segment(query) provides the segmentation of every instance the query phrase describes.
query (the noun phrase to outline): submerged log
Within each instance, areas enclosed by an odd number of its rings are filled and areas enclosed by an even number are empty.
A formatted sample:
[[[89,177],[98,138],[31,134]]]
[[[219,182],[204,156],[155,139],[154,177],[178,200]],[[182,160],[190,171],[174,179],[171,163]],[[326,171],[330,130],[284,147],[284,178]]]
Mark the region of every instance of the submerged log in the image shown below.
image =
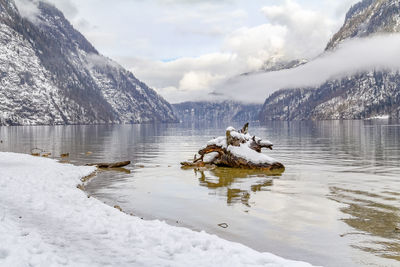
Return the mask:
[[[229,167],[247,169],[257,169],[270,171],[275,170],[280,170],[284,171],[284,165],[270,157],[262,153],[261,154],[262,148],[267,148],[272,150],[273,144],[258,137],[249,135],[248,130],[248,122],[241,130],[237,131],[232,127],[227,128],[226,133],[224,137],[219,137],[209,141],[206,146],[198,151],[199,157],[195,156],[193,162],[182,162],[181,165],[186,168],[190,167],[197,168],[208,166]],[[214,153],[212,157],[207,161],[205,161],[205,156],[210,154]]]
[[[131,161],[121,161],[123,162],[107,163],[94,163],[86,164],[86,166],[97,166],[99,168],[120,168],[128,165],[131,164]]]

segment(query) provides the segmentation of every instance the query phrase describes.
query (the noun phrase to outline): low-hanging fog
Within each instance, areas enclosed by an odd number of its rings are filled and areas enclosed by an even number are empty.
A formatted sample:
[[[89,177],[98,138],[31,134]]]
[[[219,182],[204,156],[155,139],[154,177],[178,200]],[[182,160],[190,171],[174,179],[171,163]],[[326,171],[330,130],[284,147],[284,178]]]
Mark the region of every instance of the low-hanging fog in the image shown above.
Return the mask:
[[[400,34],[391,34],[389,35],[382,35],[369,38],[355,39],[345,42],[338,47],[335,51],[326,52],[320,56],[308,63],[293,69],[239,76],[231,79],[219,85],[212,91],[211,96],[217,95],[221,98],[260,103],[264,101],[266,97],[275,91],[281,89],[307,87],[316,87],[331,79],[339,79],[365,71],[383,70],[400,71]]]

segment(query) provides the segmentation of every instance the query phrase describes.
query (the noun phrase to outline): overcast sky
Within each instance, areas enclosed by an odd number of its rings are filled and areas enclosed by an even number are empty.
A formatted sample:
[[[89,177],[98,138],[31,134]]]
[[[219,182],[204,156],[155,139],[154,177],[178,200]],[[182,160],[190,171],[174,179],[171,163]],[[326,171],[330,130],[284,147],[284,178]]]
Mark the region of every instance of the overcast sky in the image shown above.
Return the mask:
[[[229,79],[243,73],[258,70],[265,62],[296,59],[312,59],[321,54],[330,38],[343,24],[345,12],[358,0],[151,0],[48,0],[61,9],[74,26],[86,36],[102,54],[115,60],[130,70],[139,78],[155,89],[171,102],[204,98],[210,99],[209,93]]]

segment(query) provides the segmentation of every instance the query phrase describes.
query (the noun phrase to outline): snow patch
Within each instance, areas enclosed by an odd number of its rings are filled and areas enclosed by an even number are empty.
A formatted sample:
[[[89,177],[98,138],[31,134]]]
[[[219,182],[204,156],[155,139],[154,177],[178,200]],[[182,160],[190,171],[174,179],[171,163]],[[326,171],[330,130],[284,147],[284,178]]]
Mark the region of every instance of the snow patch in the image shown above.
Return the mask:
[[[211,162],[215,160],[219,155],[219,153],[218,152],[214,152],[212,153],[206,154],[204,157],[203,161],[206,162]]]
[[[276,160],[262,153],[259,153],[253,150],[249,147],[247,143],[243,144],[239,145],[241,146],[229,146],[228,149],[229,152],[238,157],[245,159],[245,160],[256,164],[260,164],[264,163],[273,164],[277,162]]]
[[[78,167],[67,164],[62,164],[50,159],[38,158],[27,155],[11,153],[0,153],[0,202],[5,215],[0,224],[0,266],[61,266],[102,266],[106,265],[117,266],[312,266],[303,262],[290,261],[268,253],[260,253],[240,244],[230,242],[204,232],[195,232],[188,229],[170,226],[161,221],[143,221],[136,217],[129,216],[93,198],[89,198],[80,190],[76,188],[81,178],[95,171],[93,167]]]
[[[273,143],[271,141],[267,140],[260,140],[258,143],[262,146],[273,146]]]
[[[214,145],[224,148],[228,147],[227,146],[227,144],[226,137],[222,136],[220,137],[218,137],[207,142],[208,147],[209,146]]]
[[[252,137],[248,134],[238,133],[240,132],[234,131],[230,131],[231,136],[238,139],[246,140],[250,140]]]
[[[376,116],[371,117],[364,119],[367,120],[387,120],[391,117],[388,115],[378,115]]]

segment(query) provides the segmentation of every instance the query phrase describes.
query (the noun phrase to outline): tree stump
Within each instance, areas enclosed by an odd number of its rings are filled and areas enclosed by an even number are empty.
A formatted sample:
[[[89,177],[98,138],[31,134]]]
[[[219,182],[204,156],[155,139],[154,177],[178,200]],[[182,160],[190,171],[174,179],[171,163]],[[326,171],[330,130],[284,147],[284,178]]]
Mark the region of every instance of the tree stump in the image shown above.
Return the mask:
[[[248,132],[249,123],[246,123],[242,129],[238,131],[232,127],[228,127],[226,130],[225,136],[223,136],[210,140],[204,148],[200,149],[194,157],[193,162],[183,162],[180,164],[184,167],[194,167],[196,168],[208,166],[229,167],[247,169],[258,169],[270,171],[275,170],[279,170],[284,171],[284,165],[272,158],[262,153],[262,149],[265,148],[272,150],[273,145],[270,141],[264,140],[255,136],[251,136]],[[205,161],[205,156],[210,154],[213,153],[210,160]]]

